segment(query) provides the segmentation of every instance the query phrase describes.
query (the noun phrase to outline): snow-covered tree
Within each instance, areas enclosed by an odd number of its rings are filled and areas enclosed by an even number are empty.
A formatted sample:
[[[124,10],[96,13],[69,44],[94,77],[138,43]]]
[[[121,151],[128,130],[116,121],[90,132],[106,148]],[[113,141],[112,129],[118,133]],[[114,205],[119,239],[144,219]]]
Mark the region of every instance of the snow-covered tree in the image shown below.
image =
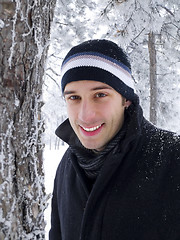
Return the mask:
[[[101,3],[101,10],[102,16],[101,21],[101,25],[105,24],[108,28],[106,33],[106,37],[114,39],[129,52],[133,64],[134,76],[137,81],[137,87],[139,91],[144,109],[150,109],[146,114],[154,124],[168,128],[173,128],[177,130],[178,124],[174,125],[174,119],[168,126],[167,123],[173,114],[173,117],[177,117],[179,111],[177,108],[180,102],[179,94],[180,90],[179,85],[179,72],[176,70],[179,68],[180,60],[180,31],[180,14],[179,16],[180,2],[177,0],[170,1],[160,0],[159,1],[153,0],[112,0],[110,1],[103,1],[103,6]],[[147,115],[150,111],[150,116]]]
[[[0,0],[0,113],[1,117],[0,132],[0,240],[35,239],[44,239],[44,233],[45,223],[43,214],[47,202],[44,185],[44,176],[42,154],[43,145],[41,140],[43,129],[43,121],[41,120],[42,92],[42,87],[47,51],[49,41],[50,25],[53,15],[53,11],[55,4],[55,0],[30,0],[26,1],[16,0]]]

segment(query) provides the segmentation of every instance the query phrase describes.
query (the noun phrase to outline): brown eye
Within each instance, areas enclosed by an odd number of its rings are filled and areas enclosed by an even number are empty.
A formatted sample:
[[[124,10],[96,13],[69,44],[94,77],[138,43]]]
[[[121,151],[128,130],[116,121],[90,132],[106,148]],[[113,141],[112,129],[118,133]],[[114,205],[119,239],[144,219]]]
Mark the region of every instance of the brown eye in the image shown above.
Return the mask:
[[[68,98],[70,100],[79,100],[81,98],[79,96],[73,95]]]
[[[104,93],[99,93],[95,95],[97,96],[95,97],[100,98],[108,96]]]

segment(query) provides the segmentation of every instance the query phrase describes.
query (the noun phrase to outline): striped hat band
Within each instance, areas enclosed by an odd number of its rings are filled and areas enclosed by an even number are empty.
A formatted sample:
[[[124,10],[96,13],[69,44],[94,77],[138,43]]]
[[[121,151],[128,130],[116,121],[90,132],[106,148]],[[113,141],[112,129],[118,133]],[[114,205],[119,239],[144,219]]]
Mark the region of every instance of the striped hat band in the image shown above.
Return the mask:
[[[108,72],[113,75],[117,78],[121,80],[123,83],[129,87],[134,90],[134,81],[132,77],[130,69],[122,63],[108,56],[106,56],[100,53],[94,52],[82,52],[72,55],[63,62],[61,71],[62,75],[62,79],[65,74],[70,70],[79,68],[84,67],[97,68]],[[93,79],[96,80],[98,79]]]

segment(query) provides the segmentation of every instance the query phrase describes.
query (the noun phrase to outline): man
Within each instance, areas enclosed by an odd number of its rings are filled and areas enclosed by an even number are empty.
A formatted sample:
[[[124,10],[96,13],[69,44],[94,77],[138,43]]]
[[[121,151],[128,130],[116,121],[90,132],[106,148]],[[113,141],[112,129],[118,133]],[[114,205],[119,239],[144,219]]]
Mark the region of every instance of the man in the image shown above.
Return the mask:
[[[91,40],[72,48],[65,58],[62,65],[62,90],[65,98],[69,118],[59,126],[56,132],[57,136],[70,145],[59,165],[55,179],[52,203],[52,214],[50,235],[50,240],[152,240],[180,240],[180,139],[176,134],[156,128],[143,117],[143,113],[139,103],[139,98],[134,92],[133,80],[129,61],[125,53],[115,43],[105,40]]]

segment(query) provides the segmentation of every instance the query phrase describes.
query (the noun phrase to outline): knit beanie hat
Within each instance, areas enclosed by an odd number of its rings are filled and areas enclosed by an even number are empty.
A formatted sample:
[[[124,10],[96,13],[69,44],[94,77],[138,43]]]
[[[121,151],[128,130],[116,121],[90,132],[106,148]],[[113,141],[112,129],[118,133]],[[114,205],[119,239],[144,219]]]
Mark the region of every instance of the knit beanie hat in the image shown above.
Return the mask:
[[[137,95],[134,92],[134,81],[131,74],[131,66],[126,54],[123,51],[118,45],[111,41],[102,39],[103,40],[90,40],[82,43],[74,47],[69,51],[64,60],[62,64],[62,79],[61,83],[62,91],[63,92],[66,85],[67,84],[74,81],[87,80],[99,81],[109,85],[113,88],[128,100],[134,101],[137,99]]]

